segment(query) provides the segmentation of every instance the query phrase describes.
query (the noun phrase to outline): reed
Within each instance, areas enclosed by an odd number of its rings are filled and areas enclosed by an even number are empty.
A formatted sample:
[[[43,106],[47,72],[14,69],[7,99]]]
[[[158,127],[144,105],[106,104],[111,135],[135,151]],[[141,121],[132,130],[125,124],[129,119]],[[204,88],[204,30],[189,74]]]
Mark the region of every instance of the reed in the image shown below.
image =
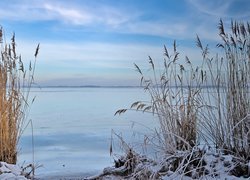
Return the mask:
[[[207,83],[211,83],[215,90],[212,94],[209,89],[208,92],[209,97],[204,98],[208,100],[205,103],[210,106],[214,106],[216,108],[206,108],[207,114],[203,114],[204,120],[202,126],[205,132],[206,139],[210,139],[217,148],[223,149],[227,152],[233,153],[245,159],[250,159],[250,93],[249,89],[250,85],[250,25],[248,22],[244,24],[234,21],[231,22],[231,31],[227,33],[222,20],[221,19],[218,28],[222,43],[217,44],[217,47],[222,49],[224,53],[221,57],[217,56],[212,58],[206,57],[205,60],[209,76],[207,76]]]
[[[201,94],[201,89],[204,78],[202,74],[204,72],[198,67],[194,67],[188,57],[186,57],[186,65],[181,64],[179,61],[179,53],[176,47],[176,42],[173,43],[173,51],[170,55],[165,45],[164,48],[164,58],[163,65],[159,68],[156,67],[153,59],[149,56],[150,73],[146,74],[135,64],[136,69],[139,73],[141,77],[141,84],[146,92],[150,94],[151,100],[150,102],[137,101],[131,105],[130,110],[133,110],[145,112],[149,112],[157,116],[160,124],[160,129],[156,132],[158,137],[158,141],[161,145],[166,153],[171,154],[175,153],[178,150],[189,150],[197,144],[197,122],[199,109],[201,105],[199,98]],[[127,109],[121,109],[116,112],[116,114],[124,113]]]
[[[132,104],[130,108],[117,110],[116,114],[121,114],[128,110],[132,110],[152,113],[158,117],[160,128],[156,133],[158,137],[157,141],[166,153],[172,154],[179,150],[190,150],[199,143],[204,142],[208,145],[215,147],[234,154],[245,159],[249,159],[250,155],[250,97],[249,93],[250,79],[250,27],[249,23],[240,23],[231,21],[231,33],[226,33],[221,19],[218,28],[222,42],[217,45],[218,48],[223,48],[224,54],[217,54],[212,57],[209,53],[208,45],[204,46],[197,35],[197,47],[201,49],[201,64],[194,66],[187,56],[183,65],[179,61],[179,53],[176,47],[176,41],[173,45],[173,51],[170,55],[165,45],[163,66],[156,67],[153,59],[149,56],[150,71],[143,71],[139,66],[135,64],[136,69],[140,75],[141,85],[150,96],[151,102],[138,101]]]
[[[4,38],[4,32],[2,28],[0,28],[1,59],[0,62],[0,161],[6,161],[4,162],[15,164],[17,160],[17,156],[18,150],[17,146],[21,136],[25,128],[26,124],[25,120],[28,114],[29,108],[30,98],[29,94],[31,86],[34,82],[34,74],[37,55],[38,55],[39,45],[38,46],[35,53],[35,62],[30,62],[28,71],[24,68],[24,64],[21,58],[21,55],[17,54],[16,48],[15,33],[11,39],[11,43],[6,43]]]

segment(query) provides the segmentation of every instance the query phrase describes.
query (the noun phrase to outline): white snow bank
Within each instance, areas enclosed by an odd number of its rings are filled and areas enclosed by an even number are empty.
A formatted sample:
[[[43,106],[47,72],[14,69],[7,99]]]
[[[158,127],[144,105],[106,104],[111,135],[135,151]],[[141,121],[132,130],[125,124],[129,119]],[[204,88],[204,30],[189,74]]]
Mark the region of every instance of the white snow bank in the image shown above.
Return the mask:
[[[0,179],[3,180],[27,180],[27,177],[26,179],[22,169],[18,166],[17,165],[9,164],[5,162],[0,162]]]
[[[230,180],[249,179],[250,175],[249,160],[244,160],[228,154],[224,154],[223,151],[207,151],[198,149],[194,149],[191,151],[181,151],[171,155],[165,155],[165,157],[160,160],[152,160],[144,156],[138,154],[131,150],[126,156],[121,156],[121,158],[115,161],[115,166],[111,167],[105,168],[101,174],[86,178],[89,180],[99,179],[100,180],[105,180],[112,179],[110,180],[131,179],[159,179],[166,180],[181,179],[185,180],[198,179],[226,179]]]

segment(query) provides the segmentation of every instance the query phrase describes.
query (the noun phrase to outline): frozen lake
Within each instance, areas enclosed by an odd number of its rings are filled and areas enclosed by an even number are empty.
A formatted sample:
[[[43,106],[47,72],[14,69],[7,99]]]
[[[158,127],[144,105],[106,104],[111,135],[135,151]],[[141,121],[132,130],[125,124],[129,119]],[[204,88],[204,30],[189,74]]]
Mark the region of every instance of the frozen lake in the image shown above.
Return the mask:
[[[31,119],[34,127],[34,146],[35,164],[43,166],[35,171],[39,178],[40,177],[63,175],[75,175],[80,174],[86,175],[99,173],[105,167],[113,165],[113,158],[109,156],[109,149],[111,133],[112,129],[122,134],[127,141],[132,143],[135,139],[133,136],[133,131],[144,134],[147,130],[143,125],[150,127],[156,126],[156,122],[153,118],[151,114],[146,114],[130,111],[120,116],[113,116],[118,109],[130,107],[133,102],[140,100],[147,100],[149,99],[143,89],[137,88],[85,88],[33,88],[31,91],[31,97],[36,96],[36,100],[32,105],[28,120]],[[32,163],[32,135],[31,126],[28,126],[23,135],[19,145],[19,152],[18,163],[22,164],[25,160],[25,164]],[[131,128],[133,121],[140,123],[132,128]]]

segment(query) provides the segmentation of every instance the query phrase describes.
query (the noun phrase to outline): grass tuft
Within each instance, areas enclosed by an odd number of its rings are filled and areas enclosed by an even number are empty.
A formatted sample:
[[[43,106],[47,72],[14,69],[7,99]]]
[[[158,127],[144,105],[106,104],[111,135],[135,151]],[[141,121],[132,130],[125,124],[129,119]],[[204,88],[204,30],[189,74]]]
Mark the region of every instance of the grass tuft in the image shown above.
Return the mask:
[[[28,71],[24,68],[24,64],[20,55],[17,54],[16,47],[15,34],[13,34],[10,44],[4,43],[4,32],[2,26],[0,29],[1,56],[0,57],[0,161],[4,161],[8,163],[15,164],[17,160],[17,152],[18,154],[17,146],[20,138],[26,126],[25,120],[28,114],[29,106],[29,94],[31,86],[34,82],[34,73],[37,54],[38,54],[39,46],[38,47],[35,54],[35,61],[30,63],[30,66]]]

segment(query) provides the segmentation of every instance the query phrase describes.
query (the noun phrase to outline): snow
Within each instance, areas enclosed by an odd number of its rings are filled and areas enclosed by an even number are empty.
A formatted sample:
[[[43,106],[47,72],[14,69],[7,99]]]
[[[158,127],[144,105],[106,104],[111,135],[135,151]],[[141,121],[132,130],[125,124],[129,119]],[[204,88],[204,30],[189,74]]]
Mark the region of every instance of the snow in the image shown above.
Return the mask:
[[[132,150],[126,153],[126,156],[120,156],[119,163],[112,167],[107,167],[103,169],[103,172],[97,175],[85,178],[83,179],[92,180],[96,179],[105,180],[140,179],[160,179],[164,180],[183,179],[183,180],[202,179],[210,180],[215,179],[240,180],[250,179],[250,164],[249,160],[244,161],[229,154],[225,154],[221,151],[202,151],[198,149],[193,150],[189,151],[179,151],[174,154],[170,155],[166,155],[159,159],[151,159],[143,155],[138,154]],[[25,168],[20,167],[17,165],[9,164],[5,162],[0,162],[0,180],[27,180],[25,170],[26,172],[28,166]],[[232,172],[239,170],[236,167],[240,164],[240,168],[245,168],[248,170],[244,170],[244,174],[240,175],[234,176]],[[78,179],[77,174],[73,179]],[[198,166],[196,162],[196,160],[198,160]],[[63,178],[64,179],[71,179],[69,178]]]
[[[5,163],[7,162],[0,162],[0,179],[3,180],[27,180],[23,174],[23,172],[21,168],[16,165]]]
[[[120,160],[124,163],[118,167],[109,167],[105,168],[101,174],[86,178],[89,180],[98,179],[102,180],[139,179],[161,179],[166,180],[181,179],[185,180],[198,179],[206,179],[208,180],[217,179],[238,180],[243,179],[241,180],[250,179],[250,163],[247,159],[247,163],[241,159],[234,157],[233,155],[223,154],[222,151],[201,151],[197,149],[196,150],[177,152],[173,155],[168,155],[164,158],[156,160],[152,160],[133,152],[133,155],[128,157],[121,156]],[[244,170],[247,166],[248,171]],[[243,173],[239,175],[239,171]],[[234,176],[236,173],[238,177]]]

